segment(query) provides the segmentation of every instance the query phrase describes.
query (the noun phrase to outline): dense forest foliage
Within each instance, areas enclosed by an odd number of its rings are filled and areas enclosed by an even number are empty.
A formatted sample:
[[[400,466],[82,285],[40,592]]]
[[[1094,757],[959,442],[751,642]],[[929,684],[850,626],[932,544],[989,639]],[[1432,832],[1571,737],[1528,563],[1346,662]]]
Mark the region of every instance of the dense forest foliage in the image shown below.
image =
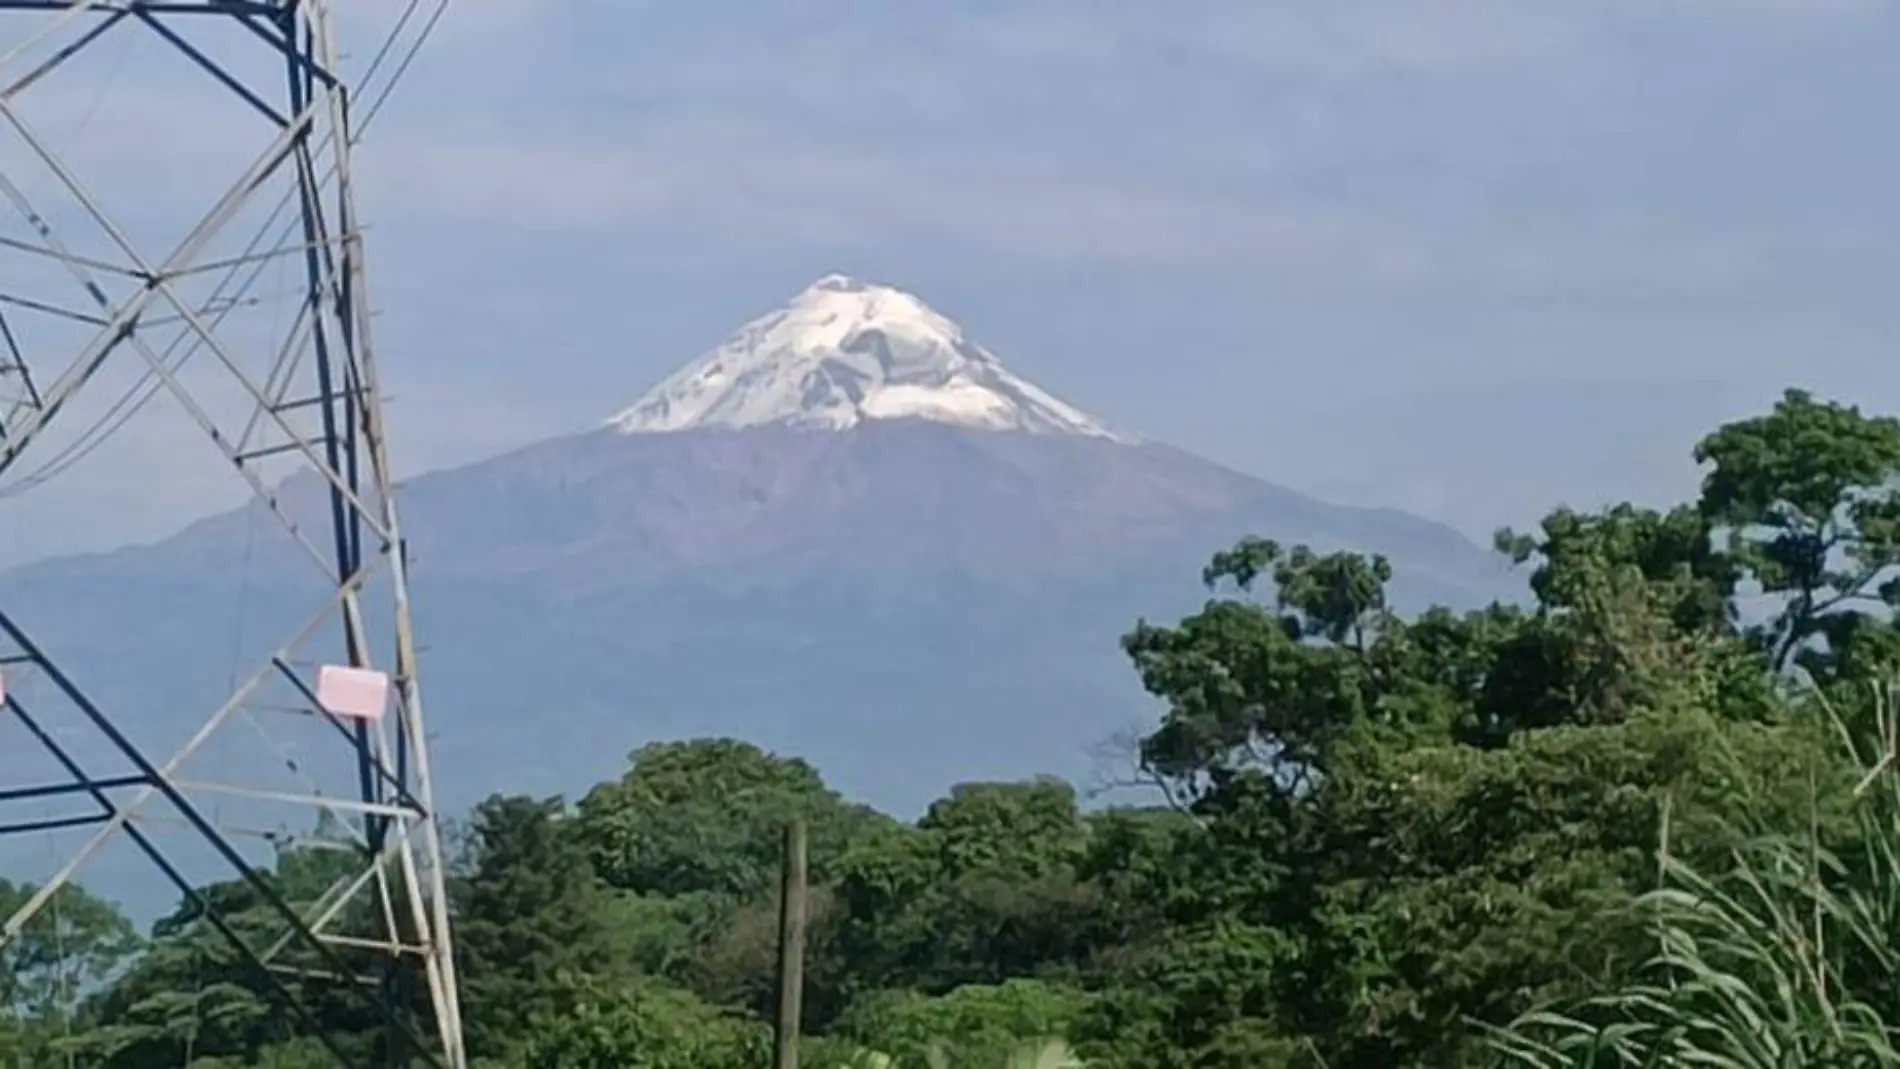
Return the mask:
[[[1123,642],[1137,679],[1165,710],[1127,762],[1147,804],[1116,807],[1058,780],[960,785],[909,824],[840,798],[809,766],[729,739],[658,743],[635,752],[623,776],[568,799],[493,797],[466,819],[453,895],[471,1047],[483,1065],[529,1069],[734,1069],[767,1065],[774,990],[780,827],[796,816],[810,829],[812,883],[804,1064],[829,1069],[877,1049],[904,1063],[942,1045],[957,1065],[994,1066],[1020,1041],[1060,1037],[1090,1067],[1230,1069],[1605,1065],[1900,1065],[1900,850],[1886,686],[1900,664],[1892,565],[1900,548],[1900,423],[1790,391],[1767,414],[1722,426],[1694,447],[1706,474],[1698,500],[1673,509],[1555,510],[1533,533],[1500,532],[1497,545],[1528,572],[1534,602],[1401,618],[1386,606],[1387,562],[1250,538],[1211,560],[1204,608],[1174,624],[1136,623]],[[27,1067],[311,1067],[335,1064],[299,1018],[269,1003],[194,905],[139,934],[106,904],[75,892],[3,952],[0,1065]],[[380,1022],[323,989],[299,992],[335,1043],[372,1058]],[[204,898],[237,932],[268,940],[271,921],[247,886],[211,886]],[[310,901],[328,882],[323,855],[285,852],[274,878],[293,900]],[[0,914],[29,889],[0,883]]]

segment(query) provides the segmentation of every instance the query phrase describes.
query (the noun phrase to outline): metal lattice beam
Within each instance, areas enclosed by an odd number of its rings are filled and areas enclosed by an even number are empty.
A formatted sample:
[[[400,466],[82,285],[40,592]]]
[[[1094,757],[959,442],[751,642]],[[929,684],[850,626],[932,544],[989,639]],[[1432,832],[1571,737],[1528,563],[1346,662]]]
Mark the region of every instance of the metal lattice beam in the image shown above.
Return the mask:
[[[51,455],[77,404],[108,388],[107,371],[126,370],[135,383],[65,450],[87,449],[117,428],[111,420],[161,397],[202,434],[212,460],[244,481],[259,516],[273,516],[296,565],[314,570],[328,590],[300,630],[246,674],[190,737],[169,751],[149,751],[81,683],[101,667],[61,659],[32,638],[31,625],[0,606],[0,675],[5,713],[69,778],[55,783],[0,784],[0,804],[73,798],[94,806],[78,815],[10,821],[0,815],[0,836],[92,827],[92,834],[0,928],[3,948],[109,843],[129,842],[224,939],[290,1013],[315,1020],[281,976],[286,955],[313,962],[387,1021],[386,1057],[466,1069],[460,1005],[409,597],[406,552],[390,467],[350,165],[361,122],[351,105],[375,71],[353,79],[341,64],[328,4],[320,0],[0,0],[24,35],[0,49],[0,138],[15,155],[0,158],[0,214],[19,218],[22,236],[0,235],[0,267],[38,264],[64,279],[64,293],[14,290],[0,277],[0,523],[19,522],[25,490],[59,471],[66,454]],[[54,146],[24,106],[103,40],[132,33],[161,42],[250,117],[257,145],[181,238],[147,249],[95,188],[95,178]],[[313,903],[290,903],[209,809],[211,798],[300,807],[347,829],[358,864]],[[274,788],[198,775],[193,763],[215,738],[242,721],[269,737],[264,696],[273,689],[321,736],[288,767],[342,770],[354,789]],[[217,914],[150,829],[158,823],[184,827],[279,921],[276,938],[261,946]],[[233,319],[268,268],[297,276],[295,314],[267,341],[237,330]],[[387,681],[393,699],[387,715],[345,715],[325,703],[315,670],[320,662]],[[115,769],[99,773],[61,737],[18,683],[38,679]],[[272,474],[288,466],[314,488],[320,520],[300,514]],[[432,1013],[426,1041],[410,1019],[405,984],[419,977]],[[203,43],[220,31],[250,49],[243,67]],[[199,372],[241,405],[217,405]],[[322,638],[341,645],[338,657],[311,653]],[[365,986],[357,964],[374,959],[376,976]],[[404,17],[392,36],[427,27]]]

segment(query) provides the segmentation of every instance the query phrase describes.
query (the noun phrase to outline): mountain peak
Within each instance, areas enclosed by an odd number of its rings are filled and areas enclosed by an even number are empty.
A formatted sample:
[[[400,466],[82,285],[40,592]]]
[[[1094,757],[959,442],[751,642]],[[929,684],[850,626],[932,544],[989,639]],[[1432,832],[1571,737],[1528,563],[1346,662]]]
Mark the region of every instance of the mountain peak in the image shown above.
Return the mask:
[[[621,433],[636,434],[781,425],[843,431],[870,421],[919,420],[983,430],[1121,439],[1099,420],[1063,402],[1008,370],[992,353],[967,339],[961,327],[909,292],[834,273],[817,280],[780,309],[743,325],[721,345],[677,371],[608,422]]]
[[[840,293],[862,293],[872,288],[870,284],[848,275],[834,273],[820,278],[807,289],[806,294],[825,292]]]

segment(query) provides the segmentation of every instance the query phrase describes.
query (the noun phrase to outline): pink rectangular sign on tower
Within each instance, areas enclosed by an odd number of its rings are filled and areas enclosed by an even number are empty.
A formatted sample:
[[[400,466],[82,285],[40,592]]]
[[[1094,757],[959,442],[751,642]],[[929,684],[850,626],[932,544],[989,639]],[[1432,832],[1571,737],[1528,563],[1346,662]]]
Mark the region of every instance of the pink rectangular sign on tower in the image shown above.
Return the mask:
[[[338,717],[374,721],[379,720],[385,715],[390,689],[390,680],[387,674],[377,670],[325,665],[320,668],[317,689],[318,700],[323,709]]]

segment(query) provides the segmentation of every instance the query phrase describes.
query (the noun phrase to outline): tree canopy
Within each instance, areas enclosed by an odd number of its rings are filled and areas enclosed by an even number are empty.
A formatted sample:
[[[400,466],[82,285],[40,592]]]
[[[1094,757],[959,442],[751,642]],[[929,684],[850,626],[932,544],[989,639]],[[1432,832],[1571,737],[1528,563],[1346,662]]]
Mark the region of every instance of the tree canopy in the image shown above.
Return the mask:
[[[1693,447],[1705,473],[1699,498],[1668,508],[1555,509],[1531,532],[1499,531],[1496,546],[1527,578],[1524,602],[1400,615],[1386,599],[1395,564],[1377,556],[1247,536],[1210,557],[1201,608],[1173,622],[1135,621],[1122,642],[1133,677],[1161,706],[1135,752],[1148,792],[1121,805],[1090,805],[1060,779],[954,785],[916,821],[898,821],[838,796],[807,763],[726,738],[653,743],[633,752],[622,777],[563,798],[494,797],[469,814],[453,894],[472,1050],[494,1069],[765,1065],[773,998],[780,828],[794,818],[810,828],[813,891],[805,1005],[806,1065],[926,1065],[938,1053],[997,1067],[1026,1048],[1127,1069],[1233,1069],[1698,1064],[1703,1054],[1753,1050],[1730,1065],[1899,1065],[1900,988],[1890,936],[1900,895],[1889,707],[1879,700],[1900,662],[1893,566],[1900,547],[1900,422],[1789,390],[1768,413],[1723,425]],[[0,953],[0,1063],[24,1067],[311,1066],[332,1064],[310,1028],[272,1004],[192,908],[139,936],[109,904],[77,891]],[[331,1044],[372,1056],[379,1024],[297,984]],[[231,884],[204,896],[243,933],[266,930],[253,892]],[[299,901],[325,885],[321,860],[287,853],[274,878]],[[0,912],[31,889],[0,882]],[[1778,937],[1823,930],[1825,944]]]

